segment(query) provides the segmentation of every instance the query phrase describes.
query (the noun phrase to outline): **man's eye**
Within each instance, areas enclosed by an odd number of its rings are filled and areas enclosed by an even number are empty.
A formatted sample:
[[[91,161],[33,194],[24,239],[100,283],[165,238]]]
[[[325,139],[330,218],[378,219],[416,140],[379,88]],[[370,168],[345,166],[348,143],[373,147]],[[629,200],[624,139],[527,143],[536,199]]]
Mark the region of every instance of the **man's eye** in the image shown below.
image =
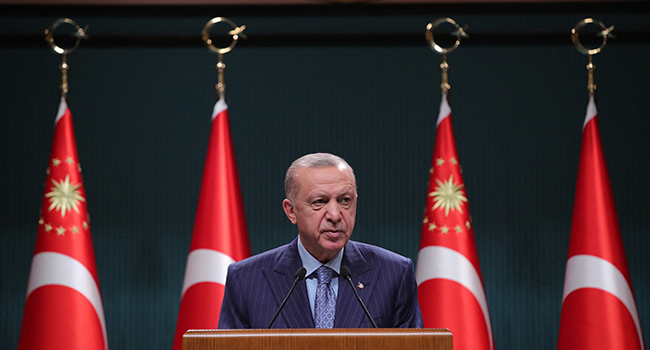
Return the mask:
[[[344,197],[339,200],[340,203],[344,205],[350,204],[351,200],[351,198],[349,197]]]

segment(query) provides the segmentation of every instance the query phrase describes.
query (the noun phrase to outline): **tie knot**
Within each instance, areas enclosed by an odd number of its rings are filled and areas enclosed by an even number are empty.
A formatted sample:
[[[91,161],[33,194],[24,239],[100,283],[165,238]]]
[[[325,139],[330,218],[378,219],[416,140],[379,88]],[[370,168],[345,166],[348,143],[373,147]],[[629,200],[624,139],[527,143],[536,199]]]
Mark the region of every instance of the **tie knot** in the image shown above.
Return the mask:
[[[318,282],[320,284],[330,284],[332,278],[333,272],[333,270],[328,267],[323,265],[316,270],[317,274]]]

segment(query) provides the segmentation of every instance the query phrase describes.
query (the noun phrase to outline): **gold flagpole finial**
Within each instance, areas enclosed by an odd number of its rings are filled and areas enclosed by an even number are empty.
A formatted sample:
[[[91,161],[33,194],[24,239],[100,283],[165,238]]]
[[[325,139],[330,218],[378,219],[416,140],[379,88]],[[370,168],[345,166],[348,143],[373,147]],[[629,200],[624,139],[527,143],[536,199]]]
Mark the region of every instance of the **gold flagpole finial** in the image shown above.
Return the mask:
[[[443,61],[440,66],[442,73],[442,78],[441,89],[443,93],[447,93],[451,88],[449,83],[448,76],[449,65],[446,60],[446,55],[456,49],[460,44],[461,38],[469,38],[465,31],[468,26],[460,27],[452,18],[441,18],[428,24],[426,28],[427,29],[425,35],[428,43],[431,49],[443,55]],[[434,41],[434,32],[440,25],[445,23],[449,23],[455,27],[455,30],[449,35],[457,37],[452,47],[444,48]]]
[[[577,50],[582,53],[589,56],[589,62],[586,67],[588,71],[588,86],[587,88],[590,96],[594,95],[596,90],[594,79],[595,64],[593,62],[593,55],[600,53],[607,43],[607,39],[610,38],[614,39],[615,37],[612,33],[614,26],[607,27],[601,22],[591,18],[587,18],[575,24],[577,25],[571,30],[572,42]],[[585,48],[580,41],[579,35],[579,31],[589,25],[594,25],[599,26],[601,30],[596,31],[596,36],[602,37],[602,41],[601,45],[592,49]]]
[[[219,61],[216,66],[218,73],[218,81],[216,88],[219,99],[224,99],[225,95],[225,88],[224,71],[226,66],[223,62],[223,54],[230,52],[236,44],[239,38],[247,38],[243,33],[246,27],[245,25],[239,26],[239,27],[230,20],[224,17],[215,17],[206,23],[202,32],[202,38],[210,50],[219,54]],[[228,47],[220,48],[216,47],[210,37],[210,31],[215,24],[221,22],[225,22],[234,28],[227,33],[232,36],[232,42]]]
[[[62,63],[59,67],[62,74],[62,83],[60,87],[61,91],[62,97],[67,99],[67,95],[69,88],[67,74],[69,67],[66,60],[68,54],[76,50],[78,47],[82,39],[87,39],[88,37],[86,33],[88,26],[81,28],[74,20],[67,18],[58,18],[45,30],[45,39],[55,53],[62,55]],[[54,37],[54,32],[61,24],[68,24],[73,26],[75,30],[71,35],[72,37],[76,37],[74,45],[70,48],[64,48],[56,44]]]

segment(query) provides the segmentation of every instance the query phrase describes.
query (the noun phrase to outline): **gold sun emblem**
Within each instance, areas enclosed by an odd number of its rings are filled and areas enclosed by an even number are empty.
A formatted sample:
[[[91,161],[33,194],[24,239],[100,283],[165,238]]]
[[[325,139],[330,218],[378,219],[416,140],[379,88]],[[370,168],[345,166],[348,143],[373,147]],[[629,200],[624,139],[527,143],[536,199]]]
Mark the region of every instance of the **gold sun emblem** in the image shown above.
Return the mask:
[[[65,217],[66,211],[71,211],[73,210],[79,214],[79,210],[78,206],[80,201],[85,203],[85,200],[79,191],[81,184],[71,184],[68,174],[65,179],[59,182],[52,180],[54,187],[51,187],[52,191],[47,193],[45,197],[49,198],[51,204],[49,208],[49,211],[56,209],[60,211],[62,217]]]
[[[449,212],[452,211],[457,210],[462,213],[462,209],[461,206],[462,202],[467,202],[467,198],[463,194],[461,190],[464,186],[463,184],[456,184],[453,179],[453,173],[449,179],[443,182],[436,178],[437,186],[434,192],[429,193],[429,196],[434,198],[435,203],[431,210],[439,208],[445,211],[445,216],[448,216]]]

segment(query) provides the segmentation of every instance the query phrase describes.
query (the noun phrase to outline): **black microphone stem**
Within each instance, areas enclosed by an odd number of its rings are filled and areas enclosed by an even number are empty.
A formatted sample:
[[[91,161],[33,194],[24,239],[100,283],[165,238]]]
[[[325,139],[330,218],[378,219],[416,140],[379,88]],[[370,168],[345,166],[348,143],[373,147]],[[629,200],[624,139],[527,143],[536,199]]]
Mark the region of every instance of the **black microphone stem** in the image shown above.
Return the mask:
[[[378,327],[373,319],[370,314],[355,288],[350,276],[350,272],[348,267],[346,266],[341,266],[341,275],[346,279],[347,279],[355,295],[363,309],[366,315],[371,322],[374,328],[378,328]]]
[[[267,328],[271,328],[272,325],[288,300],[288,299],[292,293],[298,282],[304,278],[306,273],[306,268],[302,267],[296,271],[295,275],[295,279],[290,290],[287,294],[285,298],[276,312],[274,316],[267,327]]]

